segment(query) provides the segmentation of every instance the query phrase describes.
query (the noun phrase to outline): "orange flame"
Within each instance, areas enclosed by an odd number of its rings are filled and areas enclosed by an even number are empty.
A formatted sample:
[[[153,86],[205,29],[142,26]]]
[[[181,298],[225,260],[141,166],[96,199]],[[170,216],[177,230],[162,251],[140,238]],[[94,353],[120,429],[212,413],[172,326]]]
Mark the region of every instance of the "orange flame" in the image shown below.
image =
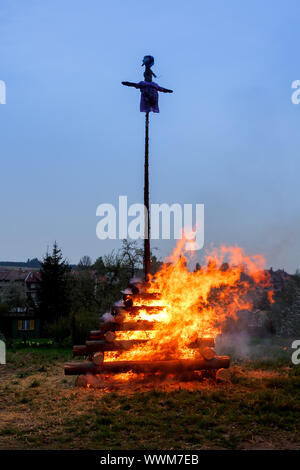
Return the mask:
[[[241,247],[222,247],[213,249],[206,257],[204,266],[198,271],[190,272],[187,267],[187,259],[184,253],[184,247],[186,240],[182,238],[176,246],[172,255],[157,274],[151,278],[150,286],[146,289],[148,293],[158,293],[161,298],[144,300],[141,304],[149,306],[161,306],[161,311],[151,311],[141,308],[134,317],[127,311],[123,321],[146,320],[156,325],[152,331],[129,331],[116,333],[116,340],[146,339],[149,341],[138,344],[128,351],[116,352],[106,352],[105,361],[124,360],[163,360],[185,358],[194,358],[200,353],[189,345],[198,338],[216,337],[221,332],[228,319],[236,320],[238,311],[252,308],[254,293],[261,288],[269,288],[268,298],[272,298],[269,273],[265,270],[265,261],[261,255],[247,256]]]

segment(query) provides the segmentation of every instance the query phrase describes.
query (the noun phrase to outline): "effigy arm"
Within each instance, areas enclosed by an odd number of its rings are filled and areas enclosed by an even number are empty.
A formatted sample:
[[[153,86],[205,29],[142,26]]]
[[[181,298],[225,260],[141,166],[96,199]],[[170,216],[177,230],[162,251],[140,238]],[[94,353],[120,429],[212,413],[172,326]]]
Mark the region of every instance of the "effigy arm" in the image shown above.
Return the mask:
[[[167,89],[159,86],[157,89],[159,91],[165,93],[173,93],[173,90]]]
[[[140,87],[140,85],[136,83],[125,81],[123,81],[122,84],[126,86],[138,88],[137,89],[141,88]]]

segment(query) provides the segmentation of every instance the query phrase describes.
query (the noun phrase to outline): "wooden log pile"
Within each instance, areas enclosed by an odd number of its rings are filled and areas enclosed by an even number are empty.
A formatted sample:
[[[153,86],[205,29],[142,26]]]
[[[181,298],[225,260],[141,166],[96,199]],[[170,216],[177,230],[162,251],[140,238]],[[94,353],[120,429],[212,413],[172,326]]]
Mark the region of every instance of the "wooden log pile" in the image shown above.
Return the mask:
[[[93,374],[106,373],[118,373],[131,371],[137,373],[152,373],[161,372],[165,374],[168,373],[180,373],[186,371],[204,370],[228,368],[229,366],[229,360],[228,356],[218,356],[209,360],[203,359],[185,359],[177,360],[155,361],[123,361],[103,362],[99,365],[95,364],[94,361],[82,362],[70,362],[65,365],[65,375],[75,375],[89,373]]]
[[[228,380],[229,356],[216,356],[214,348],[215,344],[214,338],[196,338],[188,347],[198,350],[198,359],[189,359],[138,361],[127,361],[123,360],[113,361],[105,361],[105,351],[127,351],[139,344],[146,343],[147,339],[118,340],[115,332],[146,331],[151,331],[162,327],[157,322],[137,319],[134,318],[142,309],[151,314],[161,311],[164,307],[157,305],[149,305],[142,302],[159,300],[161,296],[157,293],[149,293],[145,291],[145,284],[138,280],[132,280],[126,290],[122,291],[122,300],[113,305],[111,311],[114,321],[101,322],[98,330],[90,331],[90,338],[82,345],[73,345],[73,356],[81,356],[85,357],[85,362],[67,362],[64,369],[65,375],[106,374],[115,374],[127,372],[154,374],[158,373],[165,374],[178,374],[203,370],[216,370],[218,380]],[[124,321],[124,312],[130,316],[130,321]]]

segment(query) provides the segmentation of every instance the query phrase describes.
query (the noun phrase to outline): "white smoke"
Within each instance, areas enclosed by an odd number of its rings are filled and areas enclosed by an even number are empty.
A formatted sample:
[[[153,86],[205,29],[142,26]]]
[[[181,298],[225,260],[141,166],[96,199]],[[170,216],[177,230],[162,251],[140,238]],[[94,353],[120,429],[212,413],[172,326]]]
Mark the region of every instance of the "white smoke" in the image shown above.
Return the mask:
[[[113,316],[110,312],[106,312],[102,317],[102,320],[105,322],[114,322],[115,320]]]
[[[237,332],[233,333],[227,333],[216,336],[216,351],[218,355],[229,355],[237,359],[241,359],[246,360],[250,359],[251,355],[250,336],[245,332]]]

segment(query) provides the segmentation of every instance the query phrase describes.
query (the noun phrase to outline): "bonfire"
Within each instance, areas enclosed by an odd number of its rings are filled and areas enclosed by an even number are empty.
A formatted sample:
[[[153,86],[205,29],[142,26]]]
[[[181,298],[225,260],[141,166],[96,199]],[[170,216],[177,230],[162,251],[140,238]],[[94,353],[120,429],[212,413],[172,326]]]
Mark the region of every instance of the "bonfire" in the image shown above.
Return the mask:
[[[122,300],[114,304],[109,314],[104,315],[98,330],[90,331],[90,339],[83,345],[73,347],[73,356],[84,356],[86,360],[82,362],[72,362],[65,364],[65,375],[79,375],[78,385],[104,384],[113,376],[125,382],[147,377],[164,377],[171,374],[175,377],[181,378],[188,373],[190,379],[200,379],[205,371],[211,371],[218,380],[229,380],[228,370],[230,361],[228,356],[217,356],[214,349],[216,337],[222,333],[228,321],[236,321],[238,312],[252,309],[253,293],[259,289],[267,289],[270,300],[273,300],[269,274],[265,269],[265,261],[261,255],[247,256],[241,248],[224,246],[211,250],[201,268],[192,272],[188,268],[187,255],[184,251],[185,239],[179,241],[171,257],[165,262],[160,270],[145,283],[138,279],[132,279],[127,289],[122,292]],[[92,381],[91,376],[98,379]]]

